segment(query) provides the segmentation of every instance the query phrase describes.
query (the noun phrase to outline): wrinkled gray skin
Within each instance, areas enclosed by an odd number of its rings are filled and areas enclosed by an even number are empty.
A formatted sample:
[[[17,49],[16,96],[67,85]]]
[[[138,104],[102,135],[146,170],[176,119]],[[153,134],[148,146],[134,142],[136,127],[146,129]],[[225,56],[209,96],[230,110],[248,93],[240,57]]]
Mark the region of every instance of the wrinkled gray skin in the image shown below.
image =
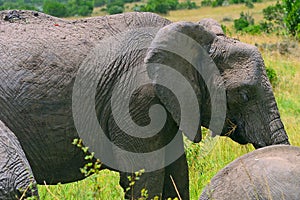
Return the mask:
[[[33,177],[31,168],[19,142],[17,138],[10,129],[9,130],[0,120],[0,170],[0,182],[1,180],[0,189],[0,199],[12,199],[16,198],[16,195],[20,197],[24,194],[24,197],[28,196],[37,195],[36,182]],[[4,170],[8,168],[10,170]]]
[[[299,199],[300,197],[300,148],[298,147],[283,145],[279,145],[275,146],[265,147],[247,154],[237,159],[229,164],[215,175],[206,187],[201,195],[200,200],[207,200],[211,199],[218,200],[267,200],[272,199],[276,200],[287,199],[285,200]]]
[[[171,24],[169,21],[151,13],[131,13],[71,21],[63,20],[39,13],[34,15],[31,11],[20,11],[17,19],[12,18],[8,21],[3,20],[8,11],[0,12],[0,119],[12,132],[18,139],[22,147],[17,149],[21,154],[23,148],[37,183],[55,184],[59,182],[66,183],[85,178],[78,169],[84,165],[84,154],[77,148],[71,144],[73,139],[78,137],[74,124],[72,113],[72,89],[77,72],[80,65],[94,46],[104,38],[115,35],[126,30],[134,30],[140,27],[167,27],[160,30],[160,35],[165,42],[173,38],[168,38],[168,30],[175,30],[186,34],[201,44],[213,59],[217,65],[225,81],[227,97],[227,119],[222,132],[223,136],[231,130],[234,123],[237,127],[228,135],[234,140],[242,144],[251,143],[257,148],[269,145],[283,143],[288,144],[288,139],[281,121],[271,87],[266,75],[263,61],[257,49],[254,47],[226,37],[217,23],[211,20],[203,20],[200,24],[183,22]],[[102,67],[105,72],[98,85],[96,96],[96,111],[102,128],[110,139],[121,148],[137,152],[148,152],[161,147],[168,143],[176,134],[178,127],[178,110],[170,105],[174,97],[161,95],[160,90],[148,85],[137,91],[130,104],[132,120],[141,126],[149,123],[148,111],[150,106],[159,103],[166,107],[168,117],[165,125],[159,134],[147,139],[132,138],[120,130],[113,119],[110,107],[110,97],[113,86],[123,73],[134,66],[151,62],[161,62],[182,71],[192,72],[189,65],[177,56],[153,48],[148,50],[137,50],[125,55],[122,59],[118,58],[110,65]],[[136,184],[133,193],[134,197],[138,197],[142,188],[146,187],[149,191],[149,198],[158,195],[164,198],[177,196],[170,178],[173,177],[182,199],[189,199],[188,172],[185,154],[166,168],[149,173],[145,173]],[[199,75],[195,73],[189,73],[188,80],[194,80],[193,85],[199,99],[201,114],[201,125],[208,128],[210,119],[210,104],[209,95],[205,86]],[[12,179],[13,182],[24,182],[25,186],[29,181],[23,175],[16,180],[11,174],[13,168],[0,169],[6,171],[1,178]],[[127,173],[121,172],[120,184],[125,190],[128,186]],[[29,169],[28,164],[21,165],[24,156],[15,159],[19,170]],[[0,188],[6,188],[10,191],[16,188],[11,182],[0,182]],[[112,157],[118,157],[118,153],[108,149]],[[198,142],[201,138],[201,134],[192,139]],[[125,195],[128,199],[132,193],[128,191]],[[155,40],[159,39],[154,35],[148,34]],[[184,148],[182,143],[178,148]],[[129,37],[128,45],[132,42]],[[116,158],[116,162],[123,162]]]

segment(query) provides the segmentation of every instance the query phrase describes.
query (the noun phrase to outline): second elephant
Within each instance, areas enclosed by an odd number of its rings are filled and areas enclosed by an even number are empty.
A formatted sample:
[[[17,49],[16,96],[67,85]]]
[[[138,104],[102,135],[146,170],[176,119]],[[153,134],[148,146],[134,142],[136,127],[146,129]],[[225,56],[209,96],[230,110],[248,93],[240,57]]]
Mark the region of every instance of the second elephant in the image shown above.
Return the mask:
[[[268,200],[275,199],[282,200],[280,199],[295,200],[300,198],[300,149],[299,147],[282,145],[267,147],[253,151],[233,161],[215,175],[205,189],[202,194],[199,200],[211,200],[209,199],[218,200],[258,200],[256,199]]]

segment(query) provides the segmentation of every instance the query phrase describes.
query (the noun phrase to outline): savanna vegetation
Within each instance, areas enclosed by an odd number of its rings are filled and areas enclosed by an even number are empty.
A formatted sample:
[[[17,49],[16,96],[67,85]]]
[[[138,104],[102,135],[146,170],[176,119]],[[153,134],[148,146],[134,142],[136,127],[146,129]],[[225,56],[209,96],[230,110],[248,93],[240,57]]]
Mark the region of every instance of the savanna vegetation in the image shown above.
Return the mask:
[[[80,15],[92,15],[92,16],[131,11],[156,11],[157,2],[163,2],[167,11],[157,13],[165,13],[163,16],[173,21],[198,21],[203,18],[213,18],[220,22],[226,34],[247,43],[257,46],[262,53],[273,88],[281,116],[292,145],[300,146],[300,49],[299,45],[300,33],[300,0],[285,0],[277,2],[273,0],[269,0],[260,2],[245,0],[212,0],[178,1],[174,0],[160,1],[154,0],[135,2],[128,1],[82,0],[58,0],[54,1],[46,0],[14,0],[6,1],[0,0],[0,9],[18,9],[22,6],[33,6],[24,9],[43,10],[48,13],[54,12],[61,13],[61,17]],[[186,151],[188,159],[190,178],[190,191],[192,200],[198,199],[202,190],[212,177],[222,168],[237,157],[255,149],[250,145],[240,145],[227,138],[211,138],[207,136],[198,145],[186,141]],[[60,184],[55,186],[39,185],[40,198],[44,200],[95,199],[123,199],[122,189],[118,184],[118,173],[104,170],[81,181],[68,184]],[[187,6],[177,6],[182,4],[191,5],[192,10]],[[147,196],[143,190],[141,196]],[[63,13],[73,13],[68,16]],[[208,133],[205,129],[202,133]]]

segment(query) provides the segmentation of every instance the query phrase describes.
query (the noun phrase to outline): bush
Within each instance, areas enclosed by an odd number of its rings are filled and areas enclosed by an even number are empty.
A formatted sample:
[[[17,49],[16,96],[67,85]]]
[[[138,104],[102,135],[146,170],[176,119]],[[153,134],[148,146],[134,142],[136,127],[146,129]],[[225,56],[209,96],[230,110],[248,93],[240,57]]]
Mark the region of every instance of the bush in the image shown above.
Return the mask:
[[[211,6],[212,4],[212,0],[204,0],[201,2],[201,6]]]
[[[269,67],[266,67],[266,69],[267,75],[269,79],[271,84],[273,87],[274,88],[278,83],[278,77],[276,72],[273,68]]]
[[[224,2],[224,0],[216,0],[212,2],[212,7],[222,6]]]
[[[67,7],[68,16],[89,16],[93,12],[94,4],[93,0],[68,0]]]
[[[264,21],[260,21],[260,23],[259,23],[261,31],[267,33],[272,33],[270,32],[274,31],[274,24],[270,22]]]
[[[261,24],[268,25],[263,27],[266,28],[268,32],[282,30],[280,31],[286,32],[285,29],[289,33],[297,38],[298,36],[299,38],[300,30],[300,0],[284,0],[282,5],[278,2],[273,6],[269,6],[263,10],[264,18],[267,21]]]
[[[262,30],[261,25],[256,25],[254,24],[254,20],[252,16],[250,14],[242,12],[241,14],[240,12],[240,18],[234,20],[234,29],[235,27],[236,31],[240,31],[254,35],[255,34],[260,34]]]
[[[245,3],[245,0],[230,0],[230,4],[234,4]]]
[[[106,4],[107,10],[107,12],[110,14],[116,14],[123,13],[124,11],[124,4],[125,4],[123,0],[107,0],[107,6]]]
[[[46,0],[44,3],[43,8],[43,12],[58,17],[78,16],[90,16],[93,11],[94,5],[94,1],[92,0],[68,0],[67,3],[63,3],[57,0]]]
[[[140,11],[151,12],[159,13],[163,14],[167,14],[169,10],[176,10],[179,4],[178,0],[149,0],[147,4],[145,5],[140,7]]]
[[[64,17],[68,16],[66,5],[57,1],[47,0],[46,0],[43,5],[43,12],[44,12],[50,15],[58,17]]]
[[[259,25],[251,25],[249,26],[248,26],[242,29],[242,31],[247,33],[250,34],[254,35],[257,34],[261,34],[261,26]]]
[[[225,35],[229,34],[228,33],[228,28],[225,26],[227,25],[221,24],[221,27]]]
[[[241,14],[240,12],[240,17],[239,19],[235,19],[234,22],[234,27],[237,31],[241,31],[247,27],[251,25],[254,25],[254,20],[252,16],[250,14],[242,12]]]
[[[108,13],[111,14],[116,14],[123,13],[124,12],[124,8],[120,6],[116,5],[112,5],[114,6],[109,7],[107,10]]]
[[[284,9],[282,5],[278,2],[274,5],[268,6],[267,8],[263,9],[263,15],[265,20],[266,20],[265,22],[261,22],[261,24],[264,30],[268,33],[275,31],[279,31],[279,30],[284,28],[283,17],[284,19]]]
[[[245,3],[245,6],[251,9],[254,8],[254,5],[252,1],[251,0],[247,0]]]
[[[20,1],[16,2],[2,2],[0,8],[0,10],[15,10],[13,9],[20,10],[38,10],[35,6],[23,3],[25,2],[23,1]]]
[[[106,0],[94,0],[94,6],[96,7],[100,7],[106,4]]]
[[[185,2],[179,3],[177,7],[177,9],[194,9],[198,8],[198,7],[195,2],[190,2],[192,1],[188,0]]]
[[[299,34],[300,14],[300,0],[283,0],[283,4],[285,12],[284,21],[287,28],[289,32],[290,33],[294,36],[295,36]]]
[[[298,24],[296,33],[295,37],[296,35],[296,39],[300,40],[300,24]]]

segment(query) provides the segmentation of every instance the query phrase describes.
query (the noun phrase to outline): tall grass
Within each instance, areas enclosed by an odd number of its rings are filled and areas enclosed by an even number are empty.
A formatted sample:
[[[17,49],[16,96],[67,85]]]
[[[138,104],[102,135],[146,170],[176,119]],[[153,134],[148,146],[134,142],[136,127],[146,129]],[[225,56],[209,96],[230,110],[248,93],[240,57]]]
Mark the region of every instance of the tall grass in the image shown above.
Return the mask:
[[[284,55],[276,51],[270,51],[260,48],[267,67],[271,67],[276,70],[279,79],[278,84],[274,89],[274,93],[276,98],[281,116],[292,145],[300,146],[300,54],[299,47]],[[186,149],[189,167],[190,179],[190,191],[192,200],[198,199],[203,188],[216,173],[227,164],[240,156],[253,150],[252,145],[240,145],[232,141],[228,138],[221,137],[216,143],[211,151],[210,146],[214,141],[207,139],[199,144],[188,144]],[[53,186],[39,186],[40,195],[42,200],[63,199],[69,200],[82,199],[86,200],[91,199],[123,199],[123,194],[122,189],[118,184],[119,174],[104,169],[98,174],[78,182],[68,184]],[[262,9],[271,4],[275,4],[275,1],[267,1],[269,2],[255,4],[255,8],[250,10],[243,5],[235,5],[224,7],[214,8],[206,7],[195,10],[189,10],[171,11],[169,15],[164,16],[173,21],[179,21],[183,20],[192,21],[199,21],[201,18],[210,17],[214,18],[230,28],[233,22],[222,22],[223,17],[238,18],[241,11],[249,11],[257,21],[262,19]],[[265,35],[265,34],[253,36],[249,35],[232,34],[232,36],[244,42],[252,44],[275,43],[287,39],[274,35]]]

